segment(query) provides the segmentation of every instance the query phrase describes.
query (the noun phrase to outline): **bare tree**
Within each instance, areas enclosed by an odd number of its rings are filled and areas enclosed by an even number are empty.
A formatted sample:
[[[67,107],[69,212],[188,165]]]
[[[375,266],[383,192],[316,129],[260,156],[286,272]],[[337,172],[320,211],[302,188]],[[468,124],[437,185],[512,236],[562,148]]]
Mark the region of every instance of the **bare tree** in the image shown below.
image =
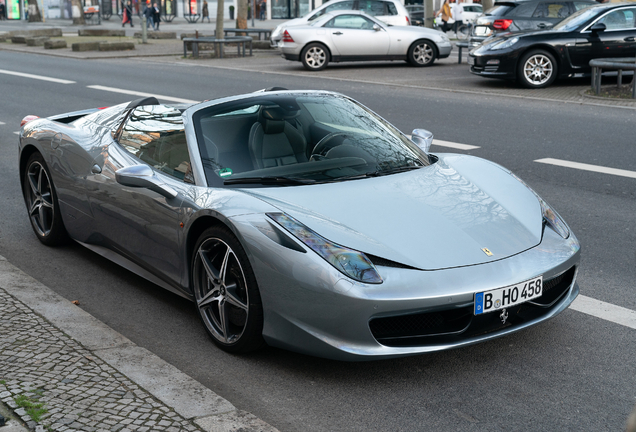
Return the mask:
[[[238,0],[238,6],[236,24],[236,28],[241,29],[247,29],[247,18],[248,0]]]
[[[72,12],[73,24],[78,24],[82,25],[85,24],[85,19],[82,4],[80,0],[72,0]]]
[[[42,22],[42,18],[37,1],[38,0],[28,0],[28,21],[31,22]]]

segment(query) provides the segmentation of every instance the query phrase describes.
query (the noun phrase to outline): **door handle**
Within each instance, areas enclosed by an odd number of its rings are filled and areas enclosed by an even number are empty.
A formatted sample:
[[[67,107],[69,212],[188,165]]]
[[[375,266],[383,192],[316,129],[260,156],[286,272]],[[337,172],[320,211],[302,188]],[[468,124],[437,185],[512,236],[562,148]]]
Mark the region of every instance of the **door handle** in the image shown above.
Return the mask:
[[[339,31],[337,32],[332,33],[335,35],[342,35],[343,33]]]
[[[636,40],[634,36],[632,36],[624,38],[624,41],[629,42],[634,42]]]
[[[94,164],[91,169],[91,172],[94,174],[100,174],[102,171],[101,167],[99,165],[95,164]]]

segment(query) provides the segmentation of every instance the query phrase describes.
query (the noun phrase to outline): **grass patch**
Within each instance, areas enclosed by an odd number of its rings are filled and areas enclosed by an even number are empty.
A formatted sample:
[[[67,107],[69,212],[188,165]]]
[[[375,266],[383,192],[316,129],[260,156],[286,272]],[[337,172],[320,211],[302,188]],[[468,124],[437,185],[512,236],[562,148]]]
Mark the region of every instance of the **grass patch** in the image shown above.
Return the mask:
[[[41,416],[47,413],[48,411],[44,406],[44,404],[30,399],[27,395],[19,395],[13,398],[18,406],[24,408],[27,414],[37,423],[39,423]],[[33,393],[41,394],[36,391]]]
[[[0,384],[5,385],[6,383],[6,381],[4,380],[0,380]]]

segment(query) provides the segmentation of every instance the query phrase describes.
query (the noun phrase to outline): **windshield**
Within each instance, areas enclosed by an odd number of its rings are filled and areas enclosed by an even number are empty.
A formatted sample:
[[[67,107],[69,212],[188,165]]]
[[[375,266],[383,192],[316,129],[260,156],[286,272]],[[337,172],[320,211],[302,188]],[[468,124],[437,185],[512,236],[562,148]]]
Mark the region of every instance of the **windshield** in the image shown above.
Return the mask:
[[[587,22],[595,17],[599,12],[597,8],[593,7],[579,10],[554,26],[552,30],[563,31],[572,31],[587,23]]]
[[[194,113],[193,121],[209,187],[221,187],[266,185],[291,185],[341,181],[396,173],[429,165],[428,156],[391,125],[361,105],[343,96],[320,93],[302,93],[266,94],[203,109]]]

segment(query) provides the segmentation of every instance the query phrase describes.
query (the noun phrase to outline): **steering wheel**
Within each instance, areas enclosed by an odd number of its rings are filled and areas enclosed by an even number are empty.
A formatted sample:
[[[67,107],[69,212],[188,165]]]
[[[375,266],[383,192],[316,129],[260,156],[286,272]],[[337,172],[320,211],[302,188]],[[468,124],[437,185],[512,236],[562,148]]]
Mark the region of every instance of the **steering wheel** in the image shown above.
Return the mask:
[[[311,155],[310,160],[320,160],[325,158],[328,151],[341,144],[338,144],[331,146],[328,145],[334,138],[342,136],[346,136],[350,137],[357,134],[349,132],[334,132],[336,133],[331,133],[322,138],[316,145],[313,150]]]

